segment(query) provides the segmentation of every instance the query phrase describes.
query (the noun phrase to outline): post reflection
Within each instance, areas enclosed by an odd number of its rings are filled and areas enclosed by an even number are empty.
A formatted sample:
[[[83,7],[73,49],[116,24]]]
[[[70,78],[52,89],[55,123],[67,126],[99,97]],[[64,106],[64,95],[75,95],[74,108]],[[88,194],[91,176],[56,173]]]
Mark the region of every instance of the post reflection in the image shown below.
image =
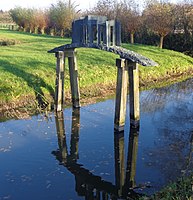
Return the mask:
[[[80,129],[80,109],[73,109],[72,116],[71,138],[70,145],[70,153],[68,153],[66,139],[64,121],[63,112],[57,113],[55,118],[56,122],[56,126],[58,138],[58,142],[59,150],[51,152],[55,155],[57,160],[67,168],[75,177],[75,183],[76,181],[75,189],[78,195],[83,197],[87,200],[107,200],[111,199],[116,200],[121,198],[126,199],[140,196],[131,188],[135,187],[135,179],[136,167],[137,153],[138,139],[139,129],[135,128],[136,129],[131,128],[130,131],[128,152],[127,161],[127,165],[125,168],[125,156],[124,135],[124,131],[114,131],[114,147],[115,169],[115,184],[104,180],[99,176],[93,174],[81,164],[78,164],[78,148]]]
[[[67,159],[67,150],[66,137],[65,133],[64,118],[62,110],[61,112],[57,112],[55,116],[56,129],[58,138],[58,142],[60,157],[60,162],[65,163],[66,163]]]
[[[124,154],[125,149],[124,146],[124,131],[114,131],[114,151],[115,157],[115,179],[116,185],[118,189],[119,197],[122,194],[123,190],[123,188],[125,180],[125,168],[124,163],[125,165],[124,159],[125,155]]]
[[[130,128],[129,141],[128,149],[127,162],[126,174],[125,185],[125,191],[123,191],[127,194],[131,192],[133,192],[129,190],[136,187],[135,179],[136,171],[137,157],[138,145],[139,127],[132,127]]]
[[[76,162],[78,158],[78,146],[79,140],[80,124],[80,109],[78,108],[74,109],[73,110],[72,115],[72,119],[71,136],[71,140],[70,145],[71,143],[70,150],[70,158],[74,161]]]

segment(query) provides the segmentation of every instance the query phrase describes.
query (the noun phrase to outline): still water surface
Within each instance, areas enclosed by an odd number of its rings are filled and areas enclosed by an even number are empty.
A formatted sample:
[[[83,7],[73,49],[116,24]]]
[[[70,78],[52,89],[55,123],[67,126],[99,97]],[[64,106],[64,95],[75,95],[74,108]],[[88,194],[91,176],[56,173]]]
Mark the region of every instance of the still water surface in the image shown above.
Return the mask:
[[[129,116],[127,111],[127,120],[124,132],[114,132],[113,121],[114,123],[114,111],[115,103],[114,99],[83,107],[79,110],[65,109],[64,113],[60,113],[56,117],[53,112],[48,118],[42,115],[34,116],[30,119],[24,120],[12,120],[0,123],[0,200],[6,199],[19,200],[60,199],[64,200],[73,199],[110,199],[125,198],[129,196],[133,197],[137,194],[151,194],[159,190],[170,182],[176,180],[178,177],[185,176],[192,172],[193,164],[192,154],[193,136],[193,79],[167,87],[159,89],[140,92],[141,111],[140,130],[129,128]]]

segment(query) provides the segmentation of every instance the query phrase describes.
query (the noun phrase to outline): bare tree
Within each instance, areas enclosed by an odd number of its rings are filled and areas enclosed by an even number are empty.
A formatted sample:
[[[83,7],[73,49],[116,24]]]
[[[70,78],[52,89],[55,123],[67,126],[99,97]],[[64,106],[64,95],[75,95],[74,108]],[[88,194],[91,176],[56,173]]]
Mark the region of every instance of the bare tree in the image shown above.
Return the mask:
[[[91,10],[87,11],[87,14],[91,14],[105,16],[110,20],[110,19],[114,19],[118,17],[117,16],[121,13],[118,12],[119,4],[117,1],[118,0],[98,0],[96,4],[96,6],[94,6]]]
[[[8,11],[5,11],[5,12],[1,10],[0,13],[0,23],[13,24],[14,23]]]
[[[193,29],[193,3],[192,3],[185,1],[185,2],[177,4],[176,3],[175,10],[175,19],[176,29],[179,30],[183,30],[185,34],[185,36],[189,35],[189,34]]]
[[[98,0],[95,7],[88,11],[87,14],[91,14],[98,15],[107,16],[108,19],[118,19],[121,23],[122,30],[122,34],[124,38],[126,37],[127,33],[129,33],[131,37],[131,43],[134,43],[134,35],[137,30],[138,30],[140,23],[141,19],[138,11],[138,7],[137,3],[133,0],[119,0],[121,1],[113,0]]]
[[[150,3],[145,9],[143,13],[143,17],[144,21],[143,22],[147,24],[148,28],[160,36],[160,42],[159,47],[162,48],[163,46],[164,37],[173,30],[173,12],[171,4],[167,3],[166,3],[152,2],[154,3]]]
[[[24,23],[24,11],[22,7],[15,7],[15,8],[10,10],[10,15],[15,23],[19,26],[19,30],[22,30],[20,29],[24,28],[25,24]]]
[[[60,35],[63,36],[66,31],[70,31],[71,30],[71,26],[72,22],[75,17],[77,12],[76,13],[76,8],[75,4],[70,1],[72,0],[66,1],[61,1],[61,0],[56,3],[57,4],[52,4],[49,11],[49,17],[50,23],[52,26],[53,27],[60,30]]]
[[[121,22],[122,26],[122,29],[124,33],[128,32],[130,35],[130,41],[133,45],[134,41],[134,35],[139,28],[141,24],[141,15],[140,17],[138,6],[135,1],[131,1],[125,0],[120,4],[123,6],[120,6],[119,13],[118,17]]]
[[[39,28],[40,33],[43,34],[45,33],[45,29],[48,25],[48,16],[46,12],[41,10],[37,10],[35,17],[35,20],[37,24],[37,28]],[[37,33],[37,30],[36,31]]]

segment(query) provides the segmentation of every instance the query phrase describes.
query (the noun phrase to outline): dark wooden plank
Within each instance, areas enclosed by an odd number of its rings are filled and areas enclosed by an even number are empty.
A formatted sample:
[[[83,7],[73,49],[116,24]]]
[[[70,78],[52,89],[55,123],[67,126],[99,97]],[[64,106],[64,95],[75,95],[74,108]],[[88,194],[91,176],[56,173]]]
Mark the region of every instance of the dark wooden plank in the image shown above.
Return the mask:
[[[129,91],[130,109],[130,124],[135,127],[139,125],[140,112],[139,97],[139,75],[138,64],[134,62],[128,61],[127,60],[128,65],[129,75]]]
[[[57,111],[61,111],[63,109],[64,99],[64,53],[60,51],[61,52],[57,52],[56,55],[57,62],[56,63],[56,76],[55,93],[55,110]]]
[[[158,66],[158,64],[152,60],[135,52],[121,47],[115,46],[111,46],[92,44],[74,43],[72,44],[68,44],[57,47],[47,52],[50,53],[55,53],[59,51],[64,51],[65,49],[80,48],[82,47],[87,48],[93,48],[102,50],[114,53],[120,55],[121,58],[126,59],[144,66]]]
[[[126,109],[127,99],[128,80],[128,70],[126,65],[125,64],[126,60],[124,59],[118,59],[116,60],[117,70],[117,78],[116,95],[115,111],[114,126],[115,130],[119,130],[119,131],[124,128],[125,122]]]

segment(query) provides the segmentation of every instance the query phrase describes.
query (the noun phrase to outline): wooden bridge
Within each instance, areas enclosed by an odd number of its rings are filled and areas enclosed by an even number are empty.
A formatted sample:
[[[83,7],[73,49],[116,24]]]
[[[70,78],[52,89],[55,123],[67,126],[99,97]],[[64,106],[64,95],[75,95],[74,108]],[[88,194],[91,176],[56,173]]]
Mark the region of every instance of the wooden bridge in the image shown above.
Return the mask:
[[[120,38],[116,38],[121,34],[116,34],[115,30],[117,23],[111,21],[105,24],[103,20],[106,19],[91,16],[91,17],[87,19],[86,29],[83,29],[84,20],[78,20],[78,28],[75,26],[73,26],[77,33],[78,29],[83,37],[77,38],[73,38],[74,43],[60,46],[48,51],[50,53],[55,53],[56,59],[56,78],[55,107],[55,111],[62,111],[64,104],[64,70],[65,60],[68,59],[72,100],[72,104],[74,108],[80,108],[80,95],[78,73],[77,59],[76,55],[77,53],[76,48],[93,48],[102,50],[118,54],[121,58],[116,59],[117,73],[116,100],[115,107],[115,111],[114,126],[116,130],[123,130],[125,122],[126,108],[127,102],[128,82],[129,84],[130,112],[130,124],[135,127],[139,126],[140,111],[139,106],[139,68],[138,64],[145,66],[157,66],[157,63],[143,56],[132,51],[131,51],[115,45],[120,43]],[[94,31],[93,27],[103,27],[103,31],[98,30],[98,34]],[[96,20],[100,19],[100,23]],[[95,43],[94,38],[97,38]],[[121,31],[116,31],[119,33]]]

